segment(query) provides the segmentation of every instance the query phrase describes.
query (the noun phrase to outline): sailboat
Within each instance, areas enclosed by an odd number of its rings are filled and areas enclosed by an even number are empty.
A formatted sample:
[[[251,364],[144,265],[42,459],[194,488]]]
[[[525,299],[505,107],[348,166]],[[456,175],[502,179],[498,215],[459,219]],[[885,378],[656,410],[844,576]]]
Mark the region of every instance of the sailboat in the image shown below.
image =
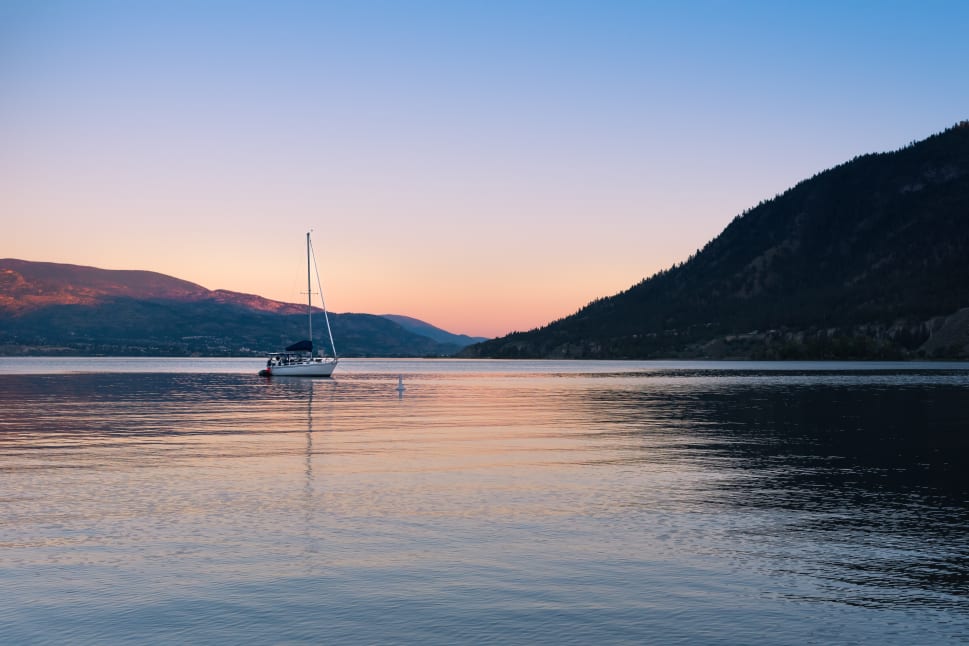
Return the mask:
[[[266,368],[260,371],[260,376],[292,376],[325,377],[331,376],[338,363],[336,351],[317,269],[317,283],[320,287],[320,299],[333,356],[329,357],[318,356],[314,350],[313,335],[313,323],[311,265],[316,268],[310,233],[306,233],[307,263],[307,287],[308,339],[300,341],[289,346],[282,352],[270,353],[267,358]]]

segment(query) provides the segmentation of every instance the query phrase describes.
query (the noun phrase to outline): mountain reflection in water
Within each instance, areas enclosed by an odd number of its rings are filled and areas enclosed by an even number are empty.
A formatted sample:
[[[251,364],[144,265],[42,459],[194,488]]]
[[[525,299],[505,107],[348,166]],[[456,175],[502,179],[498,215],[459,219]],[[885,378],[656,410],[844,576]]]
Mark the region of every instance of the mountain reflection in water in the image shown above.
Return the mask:
[[[879,370],[868,367],[739,369],[710,363],[444,362],[351,362],[336,380],[264,379],[232,372],[206,373],[204,361],[175,372],[0,374],[0,571],[7,593],[0,607],[0,641],[406,641],[702,642],[713,643],[856,641],[923,643],[956,641],[969,633],[969,366],[940,369],[929,364]],[[406,392],[397,394],[397,374],[405,374]]]
[[[711,502],[760,519],[739,529],[733,558],[780,574],[814,576],[823,582],[811,595],[851,604],[923,607],[934,604],[943,609],[962,602],[969,591],[969,417],[969,392],[963,383],[883,384],[874,387],[862,380],[847,380],[769,385],[752,389],[743,383],[692,391],[687,397],[646,391],[613,390],[596,393],[597,409],[610,412],[624,406],[636,423],[630,433],[637,438],[654,426],[647,419],[662,419],[658,433],[668,433],[673,419],[690,427],[678,457],[701,470],[720,473],[710,488]]]

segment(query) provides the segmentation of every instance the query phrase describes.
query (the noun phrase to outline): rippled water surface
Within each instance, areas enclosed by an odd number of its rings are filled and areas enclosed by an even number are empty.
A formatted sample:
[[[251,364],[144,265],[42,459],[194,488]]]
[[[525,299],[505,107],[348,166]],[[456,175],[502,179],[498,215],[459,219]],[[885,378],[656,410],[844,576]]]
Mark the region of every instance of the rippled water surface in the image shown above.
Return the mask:
[[[258,378],[259,360],[0,359],[0,643],[375,643],[898,643],[967,643],[969,617],[969,365],[629,362],[342,361],[334,379]],[[405,393],[394,390],[403,374]]]

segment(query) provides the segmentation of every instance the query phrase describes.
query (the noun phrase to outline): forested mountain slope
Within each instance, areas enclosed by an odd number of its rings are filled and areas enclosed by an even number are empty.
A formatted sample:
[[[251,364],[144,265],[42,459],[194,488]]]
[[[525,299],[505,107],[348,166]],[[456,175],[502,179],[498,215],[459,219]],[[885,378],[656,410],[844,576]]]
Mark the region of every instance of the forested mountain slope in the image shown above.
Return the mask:
[[[533,331],[518,333],[466,348],[464,356],[610,358],[721,357],[754,358],[848,358],[969,357],[969,202],[969,121],[964,123],[895,152],[864,155],[815,176],[736,217],[723,232],[687,261],[661,272],[616,295],[590,303],[575,314]]]
[[[279,302],[254,295],[222,290],[210,290],[196,284],[153,271],[113,270],[66,264],[0,258],[0,355],[50,355],[247,356],[278,350],[305,337],[307,329],[306,305]],[[337,347],[341,356],[449,356],[467,344],[440,341],[415,332],[379,315],[346,313],[330,315]],[[325,335],[321,314],[316,320],[317,345]]]

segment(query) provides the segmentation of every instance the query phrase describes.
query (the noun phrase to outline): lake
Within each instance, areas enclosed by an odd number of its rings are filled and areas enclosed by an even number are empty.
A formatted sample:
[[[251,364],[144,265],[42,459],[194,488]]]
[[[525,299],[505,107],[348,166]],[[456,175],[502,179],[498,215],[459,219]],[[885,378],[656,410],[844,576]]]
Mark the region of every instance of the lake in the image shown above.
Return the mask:
[[[558,362],[554,361],[342,360],[333,379],[259,378],[260,359],[0,358],[0,643],[624,643],[744,644],[867,643],[969,643],[969,363]]]

